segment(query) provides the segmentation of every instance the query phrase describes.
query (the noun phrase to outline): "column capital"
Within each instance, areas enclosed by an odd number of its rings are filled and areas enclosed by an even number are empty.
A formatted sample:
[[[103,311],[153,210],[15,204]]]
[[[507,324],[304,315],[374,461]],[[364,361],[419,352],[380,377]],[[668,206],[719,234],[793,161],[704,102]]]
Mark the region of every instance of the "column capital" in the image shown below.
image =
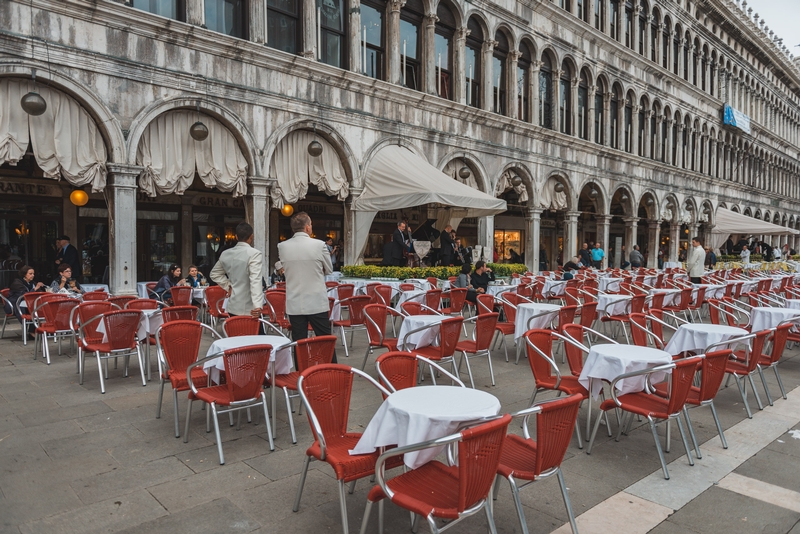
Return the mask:
[[[498,45],[499,43],[500,42],[493,40],[489,39],[485,41],[484,42],[482,46],[483,52],[493,52],[494,47]]]
[[[427,13],[424,18],[427,25],[435,25],[439,20],[439,19],[435,12],[430,12],[432,13]]]
[[[456,37],[457,38],[455,39],[460,41],[464,40],[470,35],[471,31],[470,29],[466,28],[458,28],[455,33]]]
[[[540,219],[542,213],[543,213],[544,209],[540,208],[527,208],[525,215],[526,220],[527,219]]]
[[[639,217],[624,217],[622,218],[626,225],[631,224],[637,224],[640,219]]]
[[[657,228],[660,228],[661,224],[661,221],[648,219],[647,222],[649,230],[653,230]]]
[[[611,223],[612,217],[611,215],[595,215],[595,218],[598,224],[601,224],[606,225]]]
[[[399,12],[405,5],[406,4],[406,0],[390,0],[390,11],[393,12]]]
[[[522,55],[523,54],[519,51],[517,50],[513,50],[508,53],[508,57],[511,62],[517,62]]]
[[[138,176],[144,170],[144,166],[133,165],[118,163],[107,163],[106,168],[109,175],[134,175]]]
[[[260,176],[247,176],[248,190],[247,195],[253,197],[267,197],[269,193],[269,189],[276,180]]]

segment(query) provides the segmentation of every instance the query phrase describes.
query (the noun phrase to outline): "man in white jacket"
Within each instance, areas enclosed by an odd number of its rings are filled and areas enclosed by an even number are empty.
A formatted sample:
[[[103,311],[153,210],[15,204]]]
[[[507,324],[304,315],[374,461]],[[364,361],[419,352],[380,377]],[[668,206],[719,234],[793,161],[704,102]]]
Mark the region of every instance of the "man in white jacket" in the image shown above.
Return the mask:
[[[693,237],[691,243],[692,247],[687,256],[687,268],[690,279],[692,283],[697,284],[701,283],[704,272],[705,254],[701,239],[698,237]]]

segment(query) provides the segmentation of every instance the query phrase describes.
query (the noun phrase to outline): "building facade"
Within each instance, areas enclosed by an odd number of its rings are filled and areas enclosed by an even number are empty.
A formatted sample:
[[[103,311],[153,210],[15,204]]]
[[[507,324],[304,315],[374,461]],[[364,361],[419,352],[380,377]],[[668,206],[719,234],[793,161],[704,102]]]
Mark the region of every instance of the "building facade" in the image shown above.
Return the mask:
[[[542,250],[549,267],[574,255],[583,241],[600,241],[608,253],[640,245],[654,267],[660,245],[674,262],[690,236],[710,233],[717,208],[725,208],[800,230],[800,65],[746,3],[729,0],[527,0],[523,1],[375,0],[11,0],[0,4],[0,240],[4,256],[29,263],[45,274],[53,270],[54,237],[68,233],[84,256],[84,280],[108,279],[113,292],[135,292],[136,281],[155,280],[171,262],[209,269],[221,251],[235,241],[233,226],[244,218],[254,224],[257,245],[275,262],[277,243],[291,234],[285,214],[293,209],[311,212],[317,232],[343,242],[343,263],[375,262],[396,221],[407,217],[414,227],[428,220],[451,221],[466,243],[495,249],[502,261],[513,249],[536,271]],[[508,202],[506,214],[463,220],[437,205],[381,212],[366,226],[349,207],[369,179],[370,163],[382,147],[400,144],[452,177]],[[19,112],[20,97],[30,91],[41,93],[49,108],[41,117]],[[75,207],[69,196],[75,188],[87,189],[89,203]],[[737,125],[725,124],[726,107],[736,111]],[[311,142],[321,145],[321,155],[309,156]],[[189,137],[205,128],[206,139]]]

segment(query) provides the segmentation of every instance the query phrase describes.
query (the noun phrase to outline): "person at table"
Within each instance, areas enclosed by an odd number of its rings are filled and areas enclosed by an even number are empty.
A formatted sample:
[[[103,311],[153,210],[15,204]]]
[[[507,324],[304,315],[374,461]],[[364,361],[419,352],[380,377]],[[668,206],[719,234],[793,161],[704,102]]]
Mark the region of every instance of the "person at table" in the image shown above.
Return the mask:
[[[701,238],[697,237],[693,237],[691,241],[691,250],[688,251],[687,258],[687,269],[690,279],[693,284],[698,284],[702,282],[702,277],[705,273],[705,269],[704,267],[706,254],[703,248]]]
[[[60,292],[66,289],[69,292],[83,294],[84,291],[78,282],[72,276],[72,266],[65,262],[60,265],[58,269],[58,275],[51,285],[52,292]]]
[[[597,269],[601,269],[603,260],[605,256],[605,252],[601,247],[601,243],[597,242],[594,247],[591,251],[592,266]]]
[[[563,271],[562,280],[570,280],[574,278],[575,274],[579,269],[579,266],[573,261],[567,261],[563,266]]]
[[[639,245],[634,245],[633,249],[631,252],[629,257],[631,268],[641,268],[644,263],[644,257],[640,251]]]
[[[330,255],[324,243],[311,237],[313,231],[311,218],[304,212],[298,212],[290,220],[290,227],[294,233],[293,237],[278,244],[278,254],[283,267],[286,284],[286,313],[290,323],[293,341],[297,341],[308,337],[308,328],[310,324],[316,336],[331,335],[331,326],[329,315],[329,304],[325,276],[333,272]],[[396,232],[402,233],[406,224],[399,222]],[[338,362],[334,352],[333,363]]]
[[[274,265],[274,269],[270,277],[270,285],[273,286],[280,282],[285,282],[285,270],[281,261],[277,261]]]
[[[181,267],[176,264],[171,264],[167,272],[159,281],[153,291],[163,300],[171,298],[170,289],[175,286],[188,286],[189,284],[181,276]]]
[[[13,306],[13,310],[6,309],[5,313],[13,313],[22,324],[22,319],[21,312],[16,302],[25,294],[32,292],[44,292],[46,287],[44,283],[40,282],[34,282],[35,274],[34,268],[28,265],[24,265],[18,270],[19,277],[12,281],[9,287],[8,299]],[[29,338],[34,338],[34,332],[35,326],[30,323],[28,332]]]
[[[55,261],[57,273],[58,271],[64,265],[69,265],[76,276],[81,275],[81,263],[77,249],[72,245],[70,243],[70,237],[66,235],[63,235],[56,239],[56,244],[57,252]],[[55,278],[58,279],[58,274]]]
[[[227,291],[229,295],[226,311],[232,316],[247,315],[258,318],[261,316],[264,297],[262,286],[264,279],[263,253],[252,246],[254,241],[253,227],[248,222],[241,222],[236,226],[235,231],[238,241],[236,245],[224,251],[210,273],[211,280]]]
[[[470,281],[471,266],[468,264],[461,265],[461,271],[453,283],[453,287],[460,288],[467,288],[466,300],[476,304],[477,301],[476,297],[478,292],[473,287]]]
[[[194,265],[190,265],[187,276],[185,281],[190,287],[195,288],[204,287],[208,285],[208,283],[204,275],[200,271],[199,273],[198,267]]]
[[[742,263],[746,264],[750,263],[750,253],[748,245],[743,245],[740,254],[740,256]]]
[[[510,263],[515,264],[520,264],[522,263],[522,259],[520,255],[513,249],[510,248],[509,251],[510,258]]]
[[[475,263],[475,269],[471,276],[470,282],[477,293],[484,293],[487,291],[489,282],[495,281],[495,276],[491,269],[487,267],[485,261],[479,261]]]

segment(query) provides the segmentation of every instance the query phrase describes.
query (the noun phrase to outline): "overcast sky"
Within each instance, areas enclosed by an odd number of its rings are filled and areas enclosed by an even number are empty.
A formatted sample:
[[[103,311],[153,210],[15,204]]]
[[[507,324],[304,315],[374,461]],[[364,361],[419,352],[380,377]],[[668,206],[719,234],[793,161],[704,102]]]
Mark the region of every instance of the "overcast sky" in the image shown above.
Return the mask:
[[[783,38],[783,42],[794,56],[800,55],[800,47],[794,46],[800,44],[800,0],[748,0],[748,7],[753,7],[753,14],[758,13],[760,17],[764,19],[767,27],[774,31],[778,36]]]

